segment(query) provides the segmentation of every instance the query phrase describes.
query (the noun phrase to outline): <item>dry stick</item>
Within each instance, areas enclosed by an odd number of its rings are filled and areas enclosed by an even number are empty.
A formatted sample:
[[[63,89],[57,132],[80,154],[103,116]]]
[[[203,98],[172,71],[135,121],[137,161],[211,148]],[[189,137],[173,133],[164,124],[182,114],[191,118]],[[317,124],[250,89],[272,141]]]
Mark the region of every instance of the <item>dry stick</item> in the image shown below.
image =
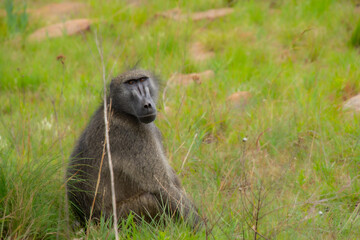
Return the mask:
[[[106,144],[106,138],[104,134],[105,140],[103,146],[103,151],[101,160],[99,170],[96,186],[95,191],[94,198],[92,204],[91,211],[90,209],[90,214],[88,222],[91,222],[92,218],[93,211],[95,206],[96,197],[98,192],[99,182],[100,184],[101,172],[103,164],[103,160],[105,155],[106,149],[105,150]],[[107,80],[108,81],[113,72],[114,67],[116,63],[116,60],[113,65]],[[89,229],[91,228],[87,228],[86,235],[86,239],[88,239],[89,235]],[[111,112],[111,101],[110,103],[110,107],[109,112]],[[117,43],[119,39],[119,36],[116,41]],[[110,114],[108,121],[109,121],[111,116]],[[113,51],[112,49],[111,54]],[[95,58],[94,54],[93,57]]]
[[[240,194],[241,202],[241,203],[243,207],[243,209],[245,213],[242,214],[242,217],[243,215],[245,222],[246,220],[246,216],[248,216],[252,217],[252,213],[251,213],[249,208],[247,206],[247,201],[246,203],[247,198],[245,197],[246,193],[245,191],[244,193],[242,193]]]
[[[246,199],[248,203],[251,204],[253,208],[257,207],[252,202],[247,196],[246,192],[244,190],[244,193],[240,195],[241,197],[241,202],[245,211],[247,215],[253,218],[253,212],[252,214],[246,205]],[[253,232],[254,230],[255,235],[255,239],[257,234],[265,239],[267,239],[257,231],[257,229],[250,225],[246,219],[246,217],[244,220],[246,224]]]
[[[185,141],[183,141],[181,145],[174,151],[173,155],[175,155],[181,148],[185,143]]]
[[[257,231],[245,220],[245,222],[251,230],[255,232],[256,234],[257,232],[257,236],[258,235],[264,239],[267,240],[269,239],[267,238],[263,235],[261,234]]]
[[[171,124],[168,119],[165,112],[166,104],[166,92],[168,88],[169,81],[167,81],[165,87],[163,91],[162,98],[164,114],[163,113],[166,122],[167,122],[170,127],[171,125]]]
[[[214,235],[212,233],[213,230],[216,225],[217,225],[222,232],[227,238],[227,239],[231,239],[230,237],[223,229],[218,223],[221,219],[223,219],[224,206],[222,206],[222,210],[217,219],[212,225],[209,229],[209,232],[213,237],[215,239]],[[206,230],[206,234],[208,234],[208,230]],[[206,223],[206,221],[203,222]]]
[[[103,145],[103,149],[102,156],[99,169],[98,176],[96,184],[95,192],[94,197],[92,204],[92,206],[90,212],[89,221],[88,221],[90,224],[92,217],[93,212],[95,205],[96,198],[98,191],[99,184],[100,182],[101,174],[103,163],[104,158],[106,151],[105,146],[106,148],[106,140],[105,140]],[[88,239],[89,235],[89,228],[87,228],[86,235],[86,239]],[[111,101],[110,104],[109,112],[111,112]],[[110,118],[112,116],[109,116],[109,120]]]
[[[339,232],[340,234],[343,231],[348,224],[350,221],[352,226],[353,221],[356,219],[360,212],[360,204],[358,204],[351,215],[350,216]],[[351,229],[351,226],[350,227]]]
[[[255,211],[256,211],[255,216],[255,228],[254,226],[255,231],[254,236],[254,240],[258,239],[257,238],[257,234],[259,221],[259,214],[261,206],[260,207],[261,203],[261,185],[259,188],[259,198],[257,200],[257,205]]]
[[[100,182],[101,174],[103,163],[104,158],[106,150],[105,148],[106,146],[106,138],[104,135],[105,139],[103,146],[103,149],[102,156],[99,169],[98,176],[96,184],[95,192],[94,197],[92,204],[92,206],[90,212],[89,221],[87,222],[91,222],[93,212],[95,204],[96,198],[98,191],[99,184]],[[109,113],[113,112],[111,110],[112,103],[110,99]],[[88,227],[86,233],[87,238],[88,240],[89,233],[89,229]],[[116,62],[115,62],[113,66],[109,75],[109,76],[111,75]],[[110,121],[111,115],[111,113],[108,120],[109,121]]]
[[[5,197],[5,202],[3,216],[4,217],[0,218],[0,220],[2,220],[0,231],[0,236],[3,237],[3,233],[4,229],[5,220],[7,216],[5,216],[7,211],[8,202],[10,194],[9,196],[9,193],[13,192],[12,191],[11,189],[8,194],[6,198]],[[10,216],[9,214],[8,216]]]
[[[109,137],[109,125],[107,115],[107,109],[106,88],[106,77],[105,66],[104,62],[102,49],[100,43],[99,43],[96,31],[95,30],[96,44],[101,59],[102,69],[102,74],[104,86],[104,115],[105,129],[106,145],[108,157],[109,168],[110,172],[111,186],[112,199],[113,211],[114,227],[115,235],[115,239],[117,240],[119,239],[117,225],[116,201],[115,194],[114,177],[113,166],[111,156]]]
[[[164,186],[156,176],[154,176],[155,179],[165,191],[167,194],[168,192],[169,197],[170,197],[175,201],[177,205],[176,207],[180,212],[179,206],[180,208],[182,198],[178,200],[178,199],[171,195],[167,188]],[[173,217],[175,214],[176,209],[175,210],[171,217]],[[161,201],[163,201],[162,197],[160,194]]]
[[[257,229],[252,226],[250,224],[245,218],[244,221],[249,228],[254,232],[255,240],[257,235],[258,235],[264,239],[267,240],[267,238],[258,232]],[[251,204],[254,206],[252,202],[247,198],[246,194],[246,193],[242,194],[241,195],[242,201],[241,201],[246,212],[249,216],[253,216],[253,214],[249,212],[249,211],[246,206],[244,202],[245,200],[246,199],[242,197],[243,195],[246,196],[246,198],[249,202]]]
[[[196,139],[198,134],[196,133],[191,144],[189,149],[184,159],[181,167],[181,171],[182,171],[186,161],[189,155],[193,145],[195,141],[195,139]]]
[[[93,211],[96,199],[97,194],[100,181],[102,167],[106,149],[105,148],[106,144],[106,140],[103,145],[103,151],[101,160],[99,170],[96,186],[94,197],[91,208],[90,212],[89,221],[88,221],[90,224],[92,217]],[[86,231],[86,239],[88,239],[89,235],[89,226]]]

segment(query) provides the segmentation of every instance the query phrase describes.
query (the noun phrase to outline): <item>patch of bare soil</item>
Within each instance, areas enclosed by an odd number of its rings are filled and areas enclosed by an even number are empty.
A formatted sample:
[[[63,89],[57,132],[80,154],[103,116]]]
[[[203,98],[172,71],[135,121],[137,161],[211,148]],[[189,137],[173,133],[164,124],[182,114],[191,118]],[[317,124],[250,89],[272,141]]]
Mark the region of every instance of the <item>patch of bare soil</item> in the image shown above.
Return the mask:
[[[5,17],[7,15],[5,10],[1,9],[0,10],[0,17]]]
[[[199,12],[195,12],[190,14],[186,14],[182,13],[181,9],[177,8],[173,9],[156,14],[156,16],[159,16],[171,19],[178,21],[183,20],[189,18],[193,20],[193,21],[208,20],[214,20],[218,18],[223,17],[230,14],[234,11],[232,8],[228,8],[212,9],[205,11]]]
[[[357,3],[355,6],[355,10],[354,8],[355,12],[355,13],[360,14],[360,3]]]
[[[357,95],[347,100],[344,104],[344,109],[349,109],[357,111],[360,111],[360,94]]]
[[[64,2],[60,3],[51,3],[37,9],[31,10],[29,13],[35,17],[44,19],[47,22],[51,22],[69,19],[72,17],[77,17],[82,16],[89,10],[89,6],[87,4],[78,2]]]
[[[43,40],[47,38],[53,38],[60,37],[64,35],[68,36],[78,34],[82,32],[90,30],[91,20],[87,19],[77,19],[73,20],[70,20],[63,23],[59,23],[51,25],[41,28],[37,30],[29,36],[29,40],[34,41],[39,41]]]
[[[244,41],[256,41],[256,37],[254,33],[249,31],[247,31],[241,28],[235,28],[236,35],[239,40]]]
[[[342,92],[342,98],[344,101],[349,99],[357,95],[357,88],[355,83],[350,82],[346,82],[344,87],[341,92]]]
[[[198,84],[202,84],[201,83],[214,77],[214,73],[212,70],[208,70],[203,72],[197,73],[183,74],[177,73],[172,75],[169,80],[170,82],[170,84],[176,85],[180,85],[187,86],[194,82]]]
[[[246,91],[238,91],[240,92],[236,92],[227,97],[227,101],[233,106],[236,107],[242,107],[246,106],[248,102],[252,96],[252,95],[250,92]]]
[[[127,3],[132,6],[137,7],[142,6],[140,5],[145,5],[147,2],[147,0],[126,0]]]
[[[196,61],[203,61],[213,57],[215,55],[213,51],[209,51],[201,42],[195,42],[193,43],[192,43],[189,50],[192,58]]]
[[[203,143],[208,144],[209,144],[213,143],[217,141],[217,139],[215,135],[211,133],[207,134],[205,137],[204,135],[203,142]]]
[[[223,17],[230,14],[234,11],[232,8],[223,8],[219,9],[212,9],[202,12],[196,12],[192,14],[191,15],[192,20],[197,21],[206,19],[207,20],[213,20],[217,18]]]
[[[180,8],[175,8],[162,12],[158,13],[154,16],[158,17],[162,17],[175,20],[178,21],[185,19],[184,13],[183,15]]]

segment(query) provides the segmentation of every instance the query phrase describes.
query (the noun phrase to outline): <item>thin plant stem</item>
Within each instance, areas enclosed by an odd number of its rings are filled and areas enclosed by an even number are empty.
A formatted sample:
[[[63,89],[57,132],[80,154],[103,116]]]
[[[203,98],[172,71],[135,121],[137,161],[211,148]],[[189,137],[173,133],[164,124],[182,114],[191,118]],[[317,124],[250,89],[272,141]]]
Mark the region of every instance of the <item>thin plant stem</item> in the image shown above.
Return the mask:
[[[187,153],[184,159],[181,167],[181,171],[183,170],[184,166],[189,155],[193,145],[195,141],[195,138],[196,140],[198,134],[196,133],[191,144]]]
[[[89,219],[89,223],[91,222],[93,211],[95,204],[96,198],[98,191],[98,189],[100,181],[101,174],[103,163],[104,158],[106,150],[106,142],[104,142],[103,149],[102,157],[101,160],[99,169],[97,182],[96,185],[94,197],[91,208],[90,213]],[[86,239],[88,239],[89,235],[89,230],[90,228],[88,226],[86,233]]]
[[[106,87],[106,74],[104,61],[102,48],[101,44],[98,39],[98,37],[96,32],[95,30],[95,35],[96,45],[101,59],[102,69],[102,75],[104,87],[104,114],[105,132],[106,144],[108,159],[109,169],[110,173],[111,187],[112,200],[113,210],[113,222],[115,234],[115,239],[117,240],[119,239],[117,225],[117,219],[115,191],[114,176],[113,167],[110,148],[109,135],[109,125],[107,116],[108,112],[107,110]]]

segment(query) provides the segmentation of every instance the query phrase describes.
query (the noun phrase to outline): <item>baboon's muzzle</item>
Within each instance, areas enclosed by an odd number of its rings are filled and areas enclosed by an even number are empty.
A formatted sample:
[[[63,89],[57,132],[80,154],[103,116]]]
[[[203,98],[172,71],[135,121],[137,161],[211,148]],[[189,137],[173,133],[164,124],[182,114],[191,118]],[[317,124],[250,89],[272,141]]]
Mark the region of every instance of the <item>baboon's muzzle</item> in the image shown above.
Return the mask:
[[[134,99],[134,106],[137,118],[142,122],[145,123],[149,123],[155,120],[156,116],[156,108],[155,103],[152,98],[150,94],[149,88],[143,84],[139,84],[137,88],[132,90],[132,95]]]

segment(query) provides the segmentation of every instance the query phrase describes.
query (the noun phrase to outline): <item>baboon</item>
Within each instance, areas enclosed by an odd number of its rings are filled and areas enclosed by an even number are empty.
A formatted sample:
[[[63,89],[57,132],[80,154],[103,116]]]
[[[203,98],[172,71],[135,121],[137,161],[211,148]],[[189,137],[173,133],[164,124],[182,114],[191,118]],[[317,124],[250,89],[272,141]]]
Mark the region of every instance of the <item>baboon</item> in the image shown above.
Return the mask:
[[[158,80],[152,73],[144,70],[136,69],[124,73],[111,80],[107,102],[111,110],[109,124],[109,138],[114,174],[118,219],[124,219],[132,212],[136,219],[144,218],[147,222],[157,218],[164,213],[183,219],[192,227],[197,228],[201,221],[198,211],[184,191],[177,175],[168,162],[163,149],[160,132],[153,122],[157,116],[156,104],[158,93]],[[67,188],[69,200],[74,213],[81,225],[85,226],[90,217],[95,220],[99,220],[101,216],[108,218],[113,214],[112,205],[110,175],[106,151],[104,145],[105,138],[104,109],[103,103],[93,115],[88,125],[79,139],[71,155],[67,173]],[[95,194],[99,174],[98,192]],[[96,201],[93,206],[94,196]]]

